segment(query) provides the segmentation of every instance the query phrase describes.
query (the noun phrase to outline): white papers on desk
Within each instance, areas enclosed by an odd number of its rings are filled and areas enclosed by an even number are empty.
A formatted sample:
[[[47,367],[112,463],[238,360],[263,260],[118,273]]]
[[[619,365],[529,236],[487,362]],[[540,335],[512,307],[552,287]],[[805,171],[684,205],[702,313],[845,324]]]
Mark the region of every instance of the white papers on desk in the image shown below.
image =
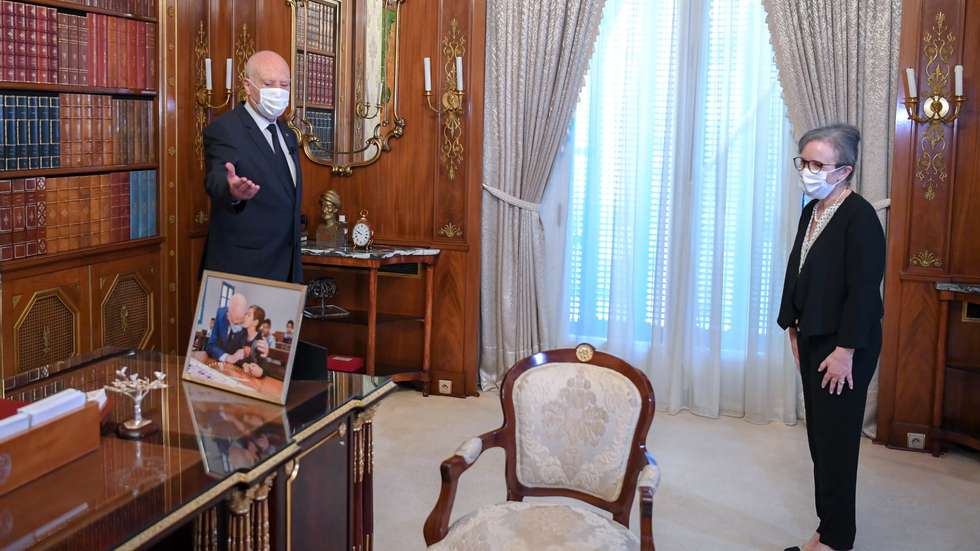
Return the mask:
[[[86,395],[87,401],[93,401],[97,403],[99,407],[100,411],[104,409],[107,401],[107,396],[106,391],[103,387],[102,389],[95,390],[87,392]]]
[[[27,414],[30,418],[30,427],[35,427],[54,418],[83,408],[86,401],[86,394],[76,389],[67,389],[44,399],[19,408],[17,412]]]
[[[30,426],[30,419],[29,415],[22,413],[17,413],[0,420],[0,442],[27,431]]]

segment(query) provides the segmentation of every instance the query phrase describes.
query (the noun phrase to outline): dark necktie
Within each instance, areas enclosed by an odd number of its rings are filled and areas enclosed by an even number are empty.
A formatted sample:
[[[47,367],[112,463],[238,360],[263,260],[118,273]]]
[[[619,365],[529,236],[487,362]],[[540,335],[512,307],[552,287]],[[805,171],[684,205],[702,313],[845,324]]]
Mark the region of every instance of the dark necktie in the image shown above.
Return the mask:
[[[275,123],[271,123],[266,128],[271,134],[274,152],[274,155],[277,159],[279,167],[287,182],[293,183],[292,177],[285,155],[283,151],[278,137],[277,126]]]

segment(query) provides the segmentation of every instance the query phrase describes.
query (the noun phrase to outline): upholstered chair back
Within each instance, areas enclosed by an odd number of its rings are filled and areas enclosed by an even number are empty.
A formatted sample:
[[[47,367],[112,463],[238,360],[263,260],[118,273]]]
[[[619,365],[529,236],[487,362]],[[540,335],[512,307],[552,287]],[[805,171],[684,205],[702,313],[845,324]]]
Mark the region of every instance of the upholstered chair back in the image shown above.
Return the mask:
[[[624,506],[627,516],[636,488],[636,476],[628,477],[629,472],[637,472],[645,462],[645,439],[653,418],[654,406],[652,386],[643,374],[618,358],[596,351],[587,343],[575,349],[554,350],[537,354],[515,365],[505,378],[501,395],[504,413],[504,429],[513,433],[513,449],[507,452],[508,498],[520,500],[524,495],[557,495],[577,498],[619,514]]]

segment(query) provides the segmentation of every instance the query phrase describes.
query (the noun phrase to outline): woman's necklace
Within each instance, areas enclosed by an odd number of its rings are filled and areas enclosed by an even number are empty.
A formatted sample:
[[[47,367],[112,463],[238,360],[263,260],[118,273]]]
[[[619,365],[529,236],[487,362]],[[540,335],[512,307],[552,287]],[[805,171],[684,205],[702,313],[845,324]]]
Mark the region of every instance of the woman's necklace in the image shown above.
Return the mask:
[[[850,194],[850,188],[839,194],[837,198],[829,205],[824,208],[818,213],[815,208],[808,225],[807,234],[802,245],[799,267],[799,271],[801,271],[809,251],[814,243],[840,206],[845,198]]]

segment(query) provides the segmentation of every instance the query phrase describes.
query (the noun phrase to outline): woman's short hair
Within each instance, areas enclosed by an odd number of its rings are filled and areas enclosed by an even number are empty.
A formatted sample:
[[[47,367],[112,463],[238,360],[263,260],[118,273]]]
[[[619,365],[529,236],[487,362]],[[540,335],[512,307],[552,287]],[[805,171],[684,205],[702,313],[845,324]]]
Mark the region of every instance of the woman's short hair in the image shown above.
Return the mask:
[[[798,145],[798,151],[802,152],[803,148],[812,141],[821,141],[830,144],[835,152],[837,165],[844,165],[856,167],[859,153],[860,132],[856,127],[846,124],[835,124],[811,129],[800,138]],[[848,180],[854,176],[854,170],[848,177]]]

